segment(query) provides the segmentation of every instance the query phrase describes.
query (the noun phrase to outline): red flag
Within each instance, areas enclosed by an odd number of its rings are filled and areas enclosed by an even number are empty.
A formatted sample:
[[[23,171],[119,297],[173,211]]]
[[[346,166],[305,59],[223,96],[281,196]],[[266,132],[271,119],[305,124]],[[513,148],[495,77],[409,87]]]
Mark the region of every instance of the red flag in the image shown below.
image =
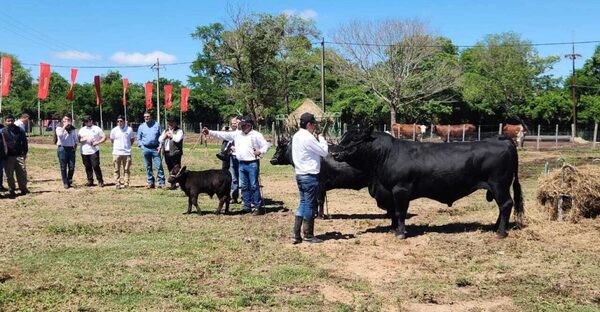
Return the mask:
[[[7,56],[3,56],[1,59],[2,65],[1,74],[2,72],[2,80],[1,84],[2,86],[1,91],[1,95],[5,97],[9,95],[10,86],[12,75],[12,67],[11,58]]]
[[[38,98],[41,99],[46,99],[48,95],[49,90],[50,78],[50,65],[45,63],[40,63],[40,74],[38,82]]]
[[[152,93],[153,85],[151,82],[147,82],[145,86],[145,92],[146,106],[146,110],[148,110],[152,109],[153,106],[152,101]]]
[[[72,68],[71,71],[71,83],[70,88],[66,97],[66,99],[71,100],[73,100],[73,90],[77,74],[78,70],[74,68]]]
[[[101,100],[102,102],[101,95],[101,87],[100,76],[96,75],[98,76],[94,76],[94,82],[96,94],[96,101],[97,105],[101,105]]]
[[[188,108],[189,88],[181,88],[181,102],[180,107],[182,112],[186,112],[188,109]]]
[[[128,86],[128,80],[129,79],[125,78],[123,80],[123,95],[122,99],[123,103],[123,106],[126,106],[127,104],[126,94]]]
[[[165,109],[166,109],[170,110],[172,106],[172,86],[168,84],[166,84],[164,85],[165,97]]]

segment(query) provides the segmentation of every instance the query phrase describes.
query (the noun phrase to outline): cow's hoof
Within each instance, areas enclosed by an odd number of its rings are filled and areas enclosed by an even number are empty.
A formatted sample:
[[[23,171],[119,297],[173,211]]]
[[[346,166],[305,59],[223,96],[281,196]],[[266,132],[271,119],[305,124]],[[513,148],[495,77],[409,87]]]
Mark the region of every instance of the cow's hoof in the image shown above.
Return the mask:
[[[503,239],[507,237],[508,235],[508,233],[506,232],[496,232],[496,235],[498,239]]]

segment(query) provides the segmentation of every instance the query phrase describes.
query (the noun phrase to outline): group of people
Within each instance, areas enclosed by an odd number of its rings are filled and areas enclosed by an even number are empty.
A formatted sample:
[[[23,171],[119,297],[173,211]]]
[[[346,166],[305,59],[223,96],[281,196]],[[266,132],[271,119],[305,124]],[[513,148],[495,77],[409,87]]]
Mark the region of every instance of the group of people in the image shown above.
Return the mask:
[[[69,114],[63,116],[61,124],[55,130],[55,140],[63,185],[65,189],[72,188],[77,146],[81,145],[79,149],[85,169],[88,187],[94,186],[94,174],[100,187],[104,187],[104,180],[100,164],[100,145],[110,138],[112,144],[112,149],[115,187],[119,189],[128,188],[130,183],[131,152],[136,136],[124,117],[119,115],[116,120],[117,124],[107,137],[102,129],[93,123],[93,118],[88,115],[83,117],[83,126],[77,131]],[[251,117],[232,117],[229,131],[212,131],[205,127],[201,133],[223,140],[223,147],[231,151],[226,159],[232,178],[232,203],[238,203],[240,190],[244,211],[259,215],[264,213],[260,184],[260,157],[266,154],[271,145],[260,132],[254,130],[254,123]],[[314,234],[314,220],[316,213],[316,196],[319,185],[320,158],[328,154],[328,145],[323,137],[315,134],[316,120],[312,114],[304,113],[300,119],[300,129],[293,137],[293,147],[292,153],[300,199],[299,207],[296,211],[293,231],[295,244],[305,241],[313,243],[321,242]],[[162,163],[163,155],[169,172],[177,165],[181,165],[183,151],[184,131],[178,126],[176,118],[168,118],[168,128],[163,130],[149,112],[144,112],[144,122],[139,127],[137,133],[137,144],[143,155],[146,171],[148,189],[165,187],[165,175]],[[28,144],[25,130],[17,125],[12,114],[5,117],[6,126],[0,124],[0,169],[0,183],[4,171],[7,176],[9,197],[15,197],[15,172],[21,194],[28,194],[26,166],[25,162],[28,150]],[[5,190],[4,186],[0,184],[0,190]],[[153,166],[157,169],[155,178]],[[300,232],[304,223],[304,232]]]

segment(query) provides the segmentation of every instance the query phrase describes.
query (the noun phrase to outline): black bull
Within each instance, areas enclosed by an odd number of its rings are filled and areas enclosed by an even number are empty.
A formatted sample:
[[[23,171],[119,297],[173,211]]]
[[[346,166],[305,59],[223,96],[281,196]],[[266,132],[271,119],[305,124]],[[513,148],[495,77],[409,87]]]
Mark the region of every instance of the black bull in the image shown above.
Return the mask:
[[[486,197],[488,201],[495,200],[499,208],[499,215],[495,225],[498,237],[506,237],[513,201],[510,195],[510,185],[513,184],[515,214],[518,227],[522,226],[523,202],[521,187],[518,178],[518,161],[517,150],[513,142],[509,138],[502,136],[476,142],[439,144],[414,142],[399,140],[385,133],[374,132],[370,128],[362,131],[354,130],[344,134],[339,145],[340,151],[333,155],[335,160],[345,162],[362,171],[370,173],[368,184],[369,192],[377,201],[393,201],[392,227],[396,232],[397,237],[402,239],[406,237],[405,221],[410,200],[424,197],[433,199],[451,206],[453,202],[479,189],[488,190]]]
[[[349,189],[358,190],[368,186],[368,175],[361,171],[343,162],[335,161],[330,153],[327,157],[321,159],[321,169],[319,175],[319,189],[317,193],[318,217],[324,217],[324,204],[327,190],[336,189]],[[282,138],[278,143],[275,153],[270,162],[274,165],[293,165],[292,154],[292,142]],[[334,145],[329,145],[329,152],[335,151],[337,147]],[[380,206],[382,209],[386,209],[387,206]]]

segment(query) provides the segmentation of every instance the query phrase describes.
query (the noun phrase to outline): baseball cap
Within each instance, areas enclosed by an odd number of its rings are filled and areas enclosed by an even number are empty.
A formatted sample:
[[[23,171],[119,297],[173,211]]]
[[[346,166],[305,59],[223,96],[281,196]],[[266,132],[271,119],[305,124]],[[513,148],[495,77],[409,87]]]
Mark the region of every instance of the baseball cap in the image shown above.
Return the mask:
[[[302,124],[306,124],[310,122],[311,123],[315,124],[316,122],[315,116],[313,114],[306,112],[302,114],[300,118],[300,123]]]

